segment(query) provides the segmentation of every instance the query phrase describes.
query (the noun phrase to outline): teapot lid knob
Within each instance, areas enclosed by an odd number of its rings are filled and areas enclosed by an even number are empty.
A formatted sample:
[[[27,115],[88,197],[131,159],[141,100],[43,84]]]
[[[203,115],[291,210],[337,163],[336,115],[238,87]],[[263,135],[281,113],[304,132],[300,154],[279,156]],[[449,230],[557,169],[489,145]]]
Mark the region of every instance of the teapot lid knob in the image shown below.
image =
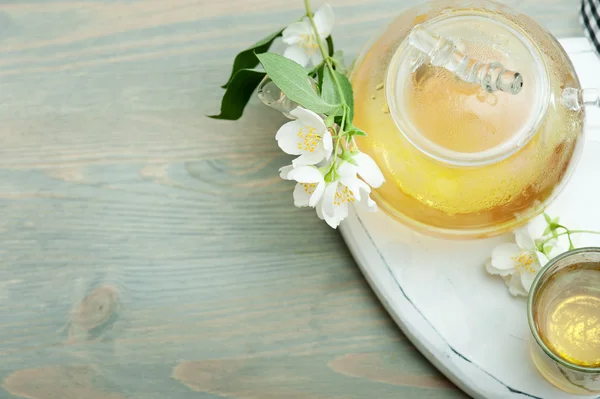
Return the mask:
[[[467,82],[481,85],[486,91],[491,93],[500,90],[512,94],[518,94],[523,86],[523,76],[519,73],[505,69],[500,62],[482,63],[472,59],[466,54],[459,50],[452,40],[441,37],[435,33],[428,30],[423,25],[419,24],[413,28],[408,37],[408,44],[427,55],[432,65],[442,67],[453,73],[462,80]]]

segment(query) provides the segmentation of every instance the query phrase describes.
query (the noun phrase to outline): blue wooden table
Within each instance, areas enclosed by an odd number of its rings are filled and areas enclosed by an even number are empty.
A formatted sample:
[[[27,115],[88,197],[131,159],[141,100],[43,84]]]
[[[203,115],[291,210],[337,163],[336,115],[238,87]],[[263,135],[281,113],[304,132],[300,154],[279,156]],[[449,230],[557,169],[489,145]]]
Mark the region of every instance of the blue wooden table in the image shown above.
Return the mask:
[[[280,180],[277,169],[291,160],[278,149],[274,136],[284,117],[253,99],[242,119],[236,123],[211,120],[204,116],[218,110],[219,99],[234,56],[239,50],[302,14],[301,0],[88,0],[0,0],[0,331],[0,398],[67,399],[237,398],[241,399],[342,398],[456,398],[465,396],[434,369],[401,334],[370,291],[339,235],[307,210],[293,208],[291,183]],[[369,36],[414,0],[331,0],[338,19],[334,33],[338,47],[353,57]],[[557,36],[582,36],[575,0],[513,0],[505,2],[535,17]]]

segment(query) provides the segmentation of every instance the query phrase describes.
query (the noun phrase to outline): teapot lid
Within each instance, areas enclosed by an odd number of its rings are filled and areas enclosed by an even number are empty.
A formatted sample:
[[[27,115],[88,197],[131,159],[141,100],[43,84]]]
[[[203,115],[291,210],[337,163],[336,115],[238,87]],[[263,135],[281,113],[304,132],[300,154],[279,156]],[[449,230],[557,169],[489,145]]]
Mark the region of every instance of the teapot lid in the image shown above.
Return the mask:
[[[463,81],[446,69],[433,65],[423,53],[409,45],[407,39],[402,43],[391,60],[386,83],[387,97],[391,115],[401,131],[412,144],[430,156],[442,162],[458,165],[471,166],[493,163],[504,159],[529,142],[541,125],[548,106],[550,91],[548,73],[541,53],[531,39],[509,21],[496,15],[492,17],[476,12],[458,12],[440,16],[425,23],[427,29],[453,41],[460,51],[481,62],[499,62],[507,68],[518,72],[523,76],[524,86],[517,95],[499,91],[490,94],[481,86]]]

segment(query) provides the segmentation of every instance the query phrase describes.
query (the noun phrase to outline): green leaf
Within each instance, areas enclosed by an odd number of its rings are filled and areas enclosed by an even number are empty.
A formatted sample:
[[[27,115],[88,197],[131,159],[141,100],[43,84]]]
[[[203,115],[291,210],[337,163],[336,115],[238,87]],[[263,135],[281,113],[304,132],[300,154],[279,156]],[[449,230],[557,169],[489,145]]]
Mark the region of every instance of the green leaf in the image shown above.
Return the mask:
[[[322,87],[321,92],[321,97],[327,102],[332,104],[341,103],[341,101],[338,90],[334,81],[331,73],[329,68],[324,68],[323,75]]]
[[[328,54],[331,58],[334,54],[334,45],[333,40],[331,35],[326,38],[326,42],[328,46]]]
[[[325,68],[324,72],[322,89],[321,94],[324,100],[329,103],[341,103],[339,92],[329,68]],[[353,110],[354,106],[352,86],[346,76],[334,70],[334,73],[341,88],[344,96],[344,100],[348,106],[349,111],[346,120],[346,124],[351,123],[353,118]]]
[[[243,69],[255,68],[260,63],[256,55],[257,54],[266,52],[276,38],[282,35],[283,29],[271,34],[242,51],[235,58],[229,80],[222,88],[228,88],[237,72]]]
[[[347,124],[345,133],[347,136],[347,141],[351,141],[354,136],[359,136],[364,137],[368,136],[366,135],[368,134],[361,129],[351,124]]]
[[[349,151],[342,146],[342,150],[341,154],[338,155],[341,159],[356,166],[358,166],[357,162],[354,159],[354,154]]]
[[[340,72],[345,74],[347,71],[347,67],[346,67],[344,58],[343,51],[339,50],[334,53],[332,57],[336,66],[336,70]]]
[[[544,236],[545,236],[551,233],[552,229],[551,231],[551,228],[549,224],[545,229],[543,233],[541,234]]]
[[[326,65],[322,64],[316,70],[317,85],[320,93],[322,89],[322,85],[324,77],[324,72],[325,66]]]
[[[353,125],[351,125],[346,129],[348,134],[352,136],[359,136],[366,137],[367,135],[368,134],[361,129]]]
[[[272,80],[290,100],[297,103],[305,108],[318,113],[328,113],[336,108],[340,104],[330,104],[323,100],[316,92],[310,83],[307,70],[297,63],[282,56],[272,53],[265,53],[257,55],[266,72]]]
[[[265,72],[252,69],[243,69],[236,72],[232,78],[224,95],[221,104],[221,111],[219,115],[209,115],[212,119],[232,120],[236,120],[240,118],[247,103],[262,79],[266,76]]]
[[[314,76],[319,72],[317,71],[321,69],[324,67],[324,63],[322,61],[321,63],[315,66],[311,69],[309,70],[308,75],[310,76]]]
[[[349,110],[347,119],[347,123],[351,123],[353,121],[354,111],[354,104],[353,91],[352,86],[347,76],[337,71],[334,71],[341,88],[347,107],[348,106]]]
[[[335,122],[335,116],[333,113],[325,118],[324,122],[327,127],[333,127]]]

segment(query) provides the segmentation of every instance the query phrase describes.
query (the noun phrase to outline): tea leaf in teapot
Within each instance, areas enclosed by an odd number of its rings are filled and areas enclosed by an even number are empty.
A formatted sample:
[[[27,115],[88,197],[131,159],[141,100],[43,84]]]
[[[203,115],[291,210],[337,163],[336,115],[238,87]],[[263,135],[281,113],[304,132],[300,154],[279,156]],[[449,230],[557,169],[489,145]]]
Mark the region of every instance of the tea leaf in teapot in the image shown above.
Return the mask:
[[[243,69],[255,68],[260,63],[256,55],[267,51],[275,39],[281,36],[284,29],[281,29],[273,33],[250,46],[241,52],[235,57],[230,77],[227,82],[222,88],[228,88],[237,72]]]
[[[279,55],[272,53],[264,53],[262,54],[256,54],[260,62],[271,79],[290,100],[314,112],[327,114],[339,106],[339,104],[331,104],[322,99],[316,92],[310,83],[307,70],[296,62]]]
[[[266,72],[253,69],[242,69],[237,71],[230,81],[221,103],[221,111],[219,115],[209,115],[212,119],[232,120],[236,120],[240,118],[245,107],[257,86],[266,75]]]

